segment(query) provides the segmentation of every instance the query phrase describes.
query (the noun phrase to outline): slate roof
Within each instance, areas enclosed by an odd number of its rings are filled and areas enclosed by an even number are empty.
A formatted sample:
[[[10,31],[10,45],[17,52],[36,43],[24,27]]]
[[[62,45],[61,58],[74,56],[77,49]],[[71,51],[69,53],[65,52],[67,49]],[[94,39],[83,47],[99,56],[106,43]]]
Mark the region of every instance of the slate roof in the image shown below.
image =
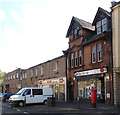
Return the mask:
[[[92,31],[96,30],[95,29],[94,25],[93,27],[91,23],[85,21],[80,19],[73,16],[69,27],[67,32],[66,37],[68,37],[70,32],[72,28],[73,22],[75,21],[78,25],[79,26],[82,28],[84,28]]]
[[[93,27],[92,24],[81,19],[75,17],[75,18],[77,21],[77,23],[78,21],[80,25],[84,28],[94,31],[95,29],[94,25]]]

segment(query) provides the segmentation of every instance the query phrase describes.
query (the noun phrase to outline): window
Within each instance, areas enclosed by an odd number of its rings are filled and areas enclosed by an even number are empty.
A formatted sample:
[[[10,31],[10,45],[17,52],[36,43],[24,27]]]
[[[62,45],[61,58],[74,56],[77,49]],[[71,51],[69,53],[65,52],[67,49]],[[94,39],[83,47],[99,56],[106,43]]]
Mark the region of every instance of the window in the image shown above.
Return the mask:
[[[35,69],[36,73],[36,78],[38,76],[38,72],[37,68]]]
[[[101,27],[101,21],[99,21],[99,23],[98,21],[96,25],[97,29],[97,34],[101,33],[102,32]]]
[[[41,66],[41,76],[43,76],[43,66]]]
[[[12,76],[11,74],[11,78],[12,80]]]
[[[33,95],[43,95],[43,90],[41,89],[33,89],[32,92],[33,90]]]
[[[33,70],[31,70],[31,78],[33,78]]]
[[[80,37],[82,34],[81,30],[78,31],[78,36]]]
[[[79,50],[79,66],[83,65],[82,64],[82,50]]]
[[[15,79],[15,73],[13,76],[13,79]]]
[[[97,47],[97,53],[98,61],[99,63],[102,59],[102,54],[101,50],[102,48],[101,44],[98,44]]]
[[[75,40],[77,38],[77,34],[78,30],[79,29],[75,28],[74,31]]]
[[[24,97],[26,95],[30,95],[31,93],[31,89],[26,89],[24,93],[23,92]]]
[[[102,30],[103,32],[107,30],[107,18],[104,18],[102,21]]]
[[[73,53],[71,53],[71,68],[73,68]]]
[[[25,78],[27,78],[27,73],[25,71]]]
[[[58,62],[57,60],[55,67],[55,73],[58,73],[59,71]]]
[[[16,77],[18,80],[18,74],[17,72]]]
[[[92,46],[92,63],[96,62],[95,61],[96,56],[95,51],[95,46]]]
[[[77,50],[75,53],[75,67],[77,67]]]
[[[72,30],[70,38],[72,41],[74,39],[73,32],[73,30]]]

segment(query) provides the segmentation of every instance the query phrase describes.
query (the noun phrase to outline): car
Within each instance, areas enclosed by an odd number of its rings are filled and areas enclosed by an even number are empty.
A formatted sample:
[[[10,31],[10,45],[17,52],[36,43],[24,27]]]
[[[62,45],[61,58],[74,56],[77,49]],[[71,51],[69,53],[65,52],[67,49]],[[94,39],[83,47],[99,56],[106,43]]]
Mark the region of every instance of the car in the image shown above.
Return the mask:
[[[4,94],[3,95],[1,99],[1,100],[5,102],[11,97],[9,96],[15,95],[10,93],[6,93]]]
[[[0,93],[0,100],[4,94],[5,93]]]

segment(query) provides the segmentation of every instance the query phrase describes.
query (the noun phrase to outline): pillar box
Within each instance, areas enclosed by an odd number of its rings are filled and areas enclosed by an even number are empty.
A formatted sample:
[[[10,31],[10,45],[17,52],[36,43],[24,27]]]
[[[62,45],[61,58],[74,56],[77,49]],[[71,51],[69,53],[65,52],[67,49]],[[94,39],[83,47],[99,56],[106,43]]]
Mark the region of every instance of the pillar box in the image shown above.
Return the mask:
[[[92,89],[91,102],[93,108],[96,108],[96,96],[97,90],[96,89]]]

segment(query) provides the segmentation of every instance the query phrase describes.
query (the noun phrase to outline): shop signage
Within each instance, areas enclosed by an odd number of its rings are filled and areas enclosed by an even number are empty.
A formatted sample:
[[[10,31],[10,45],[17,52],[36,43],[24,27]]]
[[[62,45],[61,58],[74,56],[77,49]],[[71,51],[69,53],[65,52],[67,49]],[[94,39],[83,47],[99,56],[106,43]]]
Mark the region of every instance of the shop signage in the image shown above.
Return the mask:
[[[106,73],[107,72],[107,68],[99,68],[99,69],[87,70],[89,71],[76,72],[73,74],[76,76],[84,76],[88,75],[97,74]]]
[[[65,78],[55,78],[53,79],[41,80],[39,82],[40,85],[45,85],[58,84],[64,84],[65,82]]]

